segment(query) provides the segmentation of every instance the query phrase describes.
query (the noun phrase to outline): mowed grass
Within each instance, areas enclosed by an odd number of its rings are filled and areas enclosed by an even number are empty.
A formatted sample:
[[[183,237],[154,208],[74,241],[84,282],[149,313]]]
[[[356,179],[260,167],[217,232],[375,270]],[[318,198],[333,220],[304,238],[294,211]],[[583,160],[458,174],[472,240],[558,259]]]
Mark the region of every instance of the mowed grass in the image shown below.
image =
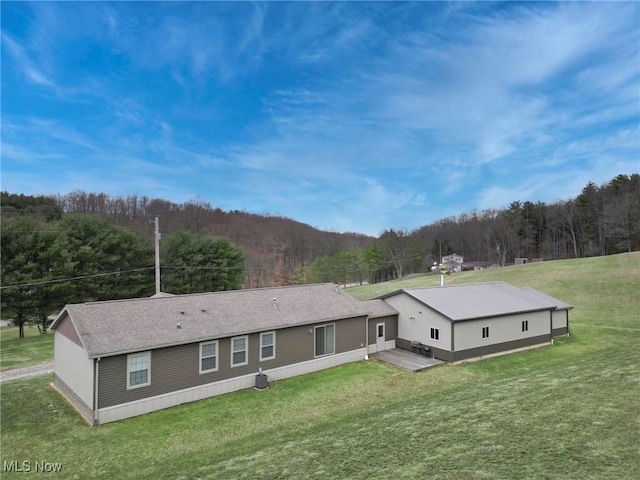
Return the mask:
[[[415,374],[374,362],[360,362],[271,384],[267,391],[246,390],[94,428],[86,427],[58,395],[49,389],[50,376],[1,384],[1,460],[61,462],[63,471],[51,475],[60,478],[210,479],[263,478],[363,479],[368,478],[501,479],[506,478],[583,479],[640,478],[638,447],[640,443],[640,316],[640,253],[593,259],[552,262],[473,273],[468,281],[504,280],[516,285],[530,285],[575,305],[570,317],[573,335],[557,339],[554,346],[458,366],[444,365]],[[24,478],[24,473],[3,473],[2,478]]]
[[[54,348],[53,342],[54,334],[49,334],[41,335],[35,325],[26,325],[24,328],[25,338],[19,338],[19,331],[18,327],[6,327],[0,328],[0,371],[5,371],[11,369],[31,366],[40,363],[52,361]]]

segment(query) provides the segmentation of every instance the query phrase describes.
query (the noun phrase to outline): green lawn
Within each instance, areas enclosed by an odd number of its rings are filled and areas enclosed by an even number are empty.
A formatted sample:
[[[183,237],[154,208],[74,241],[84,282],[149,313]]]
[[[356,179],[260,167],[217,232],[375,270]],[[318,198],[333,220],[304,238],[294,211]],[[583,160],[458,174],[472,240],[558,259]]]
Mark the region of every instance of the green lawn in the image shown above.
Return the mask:
[[[0,371],[4,371],[10,369],[29,366],[53,360],[53,339],[54,335],[50,334],[41,335],[35,325],[28,325],[24,327],[25,338],[19,339],[18,327],[5,327],[0,329]]]
[[[600,258],[527,265],[447,277],[451,282],[504,280],[516,285],[531,285],[575,305],[570,315],[573,336],[559,338],[554,346],[458,366],[444,365],[415,374],[373,362],[360,362],[272,384],[268,390],[238,392],[94,428],[86,427],[64,401],[48,388],[49,376],[1,384],[1,460],[61,462],[62,470],[55,478],[220,479],[244,478],[383,479],[425,478],[450,479],[538,478],[543,479],[616,479],[639,478],[640,364],[640,253]],[[362,299],[405,286],[397,281],[394,285],[374,286],[352,291]],[[2,473],[2,478],[24,478],[24,473]],[[421,281],[433,282],[431,275]]]

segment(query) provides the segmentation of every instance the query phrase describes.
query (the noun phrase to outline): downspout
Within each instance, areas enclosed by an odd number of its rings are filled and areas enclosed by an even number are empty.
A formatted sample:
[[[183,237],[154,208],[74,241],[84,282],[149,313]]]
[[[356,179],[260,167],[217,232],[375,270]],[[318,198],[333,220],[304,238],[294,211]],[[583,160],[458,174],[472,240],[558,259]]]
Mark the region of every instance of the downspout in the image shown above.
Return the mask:
[[[553,337],[553,310],[551,310],[549,311],[550,315],[550,343],[552,346],[554,342]]]
[[[94,397],[93,420],[93,426],[97,426],[99,424],[98,413],[98,401],[99,379],[99,367],[100,357],[96,358],[98,359],[94,359]]]
[[[454,354],[455,350],[454,343],[454,333],[455,329],[454,327],[455,323],[452,319],[451,324],[451,358],[452,360],[450,361],[455,361]]]
[[[369,320],[369,316],[368,314],[365,318],[365,360],[368,360],[368,348],[369,344],[368,343]]]

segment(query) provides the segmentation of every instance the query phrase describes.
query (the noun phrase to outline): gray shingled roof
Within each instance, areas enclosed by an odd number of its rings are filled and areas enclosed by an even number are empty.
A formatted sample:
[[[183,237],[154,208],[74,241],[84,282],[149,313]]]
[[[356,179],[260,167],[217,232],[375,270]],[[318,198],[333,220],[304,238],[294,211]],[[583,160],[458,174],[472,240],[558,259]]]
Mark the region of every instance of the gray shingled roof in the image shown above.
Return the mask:
[[[440,287],[416,288],[406,289],[386,295],[384,298],[404,292],[454,321],[460,321],[534,311],[545,310],[552,310],[569,305],[531,288],[523,289],[515,287],[503,282],[490,283],[457,285]]]
[[[199,341],[299,325],[368,315],[365,305],[349,295],[338,290],[331,283],[290,287],[238,290],[234,291],[88,303],[67,305],[52,325],[52,329],[68,314],[90,358],[113,355]],[[275,297],[277,308],[272,305]]]
[[[370,318],[377,318],[387,316],[397,315],[399,312],[394,308],[390,305],[384,301],[380,299],[375,299],[371,300],[365,301],[363,303],[365,309],[368,313]]]

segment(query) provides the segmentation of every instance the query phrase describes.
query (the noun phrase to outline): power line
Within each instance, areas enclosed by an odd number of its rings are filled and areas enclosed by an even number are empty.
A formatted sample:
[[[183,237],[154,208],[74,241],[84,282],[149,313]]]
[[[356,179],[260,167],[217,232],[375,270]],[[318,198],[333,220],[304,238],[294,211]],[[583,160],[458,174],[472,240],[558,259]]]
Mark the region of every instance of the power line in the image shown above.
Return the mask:
[[[150,270],[154,269],[154,267],[144,267],[142,268],[134,269],[122,271],[111,272],[98,274],[79,276],[62,279],[33,282],[28,283],[11,285],[5,286],[1,286],[0,289],[12,288],[30,286],[34,286],[50,284],[61,283],[78,280],[97,277],[115,275],[126,273],[130,273],[139,271]]]
[[[0,289],[4,289],[31,286],[36,286],[59,283],[98,277],[115,275],[155,269],[155,267],[144,267],[142,268],[97,274],[72,277],[63,279],[51,280],[1,286]],[[173,269],[208,270],[231,270],[235,268],[226,266],[189,266],[167,265],[161,265],[162,269],[172,268]],[[245,268],[243,269],[245,273],[250,272],[262,271],[260,268]]]

